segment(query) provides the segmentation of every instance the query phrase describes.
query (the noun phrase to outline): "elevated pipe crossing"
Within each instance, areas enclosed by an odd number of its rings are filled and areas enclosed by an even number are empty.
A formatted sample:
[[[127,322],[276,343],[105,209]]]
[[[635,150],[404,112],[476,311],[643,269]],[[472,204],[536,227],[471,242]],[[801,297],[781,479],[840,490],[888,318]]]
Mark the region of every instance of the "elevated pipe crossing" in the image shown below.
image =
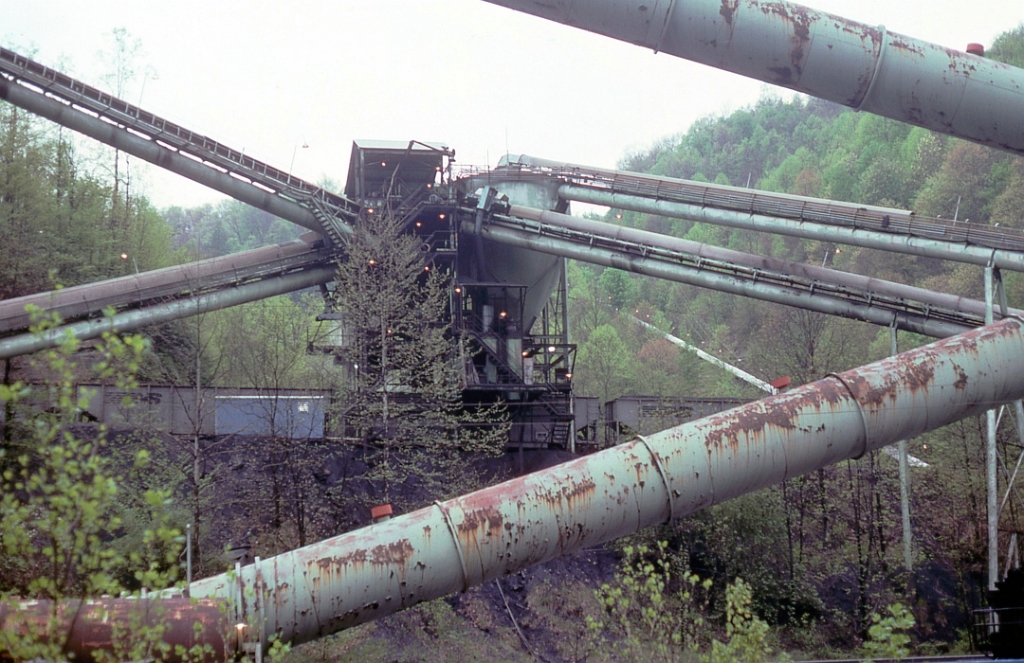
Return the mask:
[[[778,234],[782,234],[1024,271],[1024,232],[967,223],[950,223],[935,219],[923,219],[907,211],[744,189],[591,167],[521,155],[496,172],[555,177],[567,182],[559,189],[564,199]],[[359,205],[257,160],[9,50],[0,47],[0,98],[203,184],[297,224],[324,234],[331,243],[339,244],[351,229],[347,222],[359,213]]]
[[[69,127],[163,165],[301,225],[319,230],[338,243],[349,226],[342,220],[358,213],[354,204],[171,123],[5,49],[0,49],[0,96]],[[606,251],[583,250],[580,242],[549,239],[538,243],[509,228],[491,226],[484,234],[494,240],[611,266],[624,266],[640,273],[648,273],[716,289],[888,325],[895,319],[897,326],[941,337],[966,329],[961,311],[979,313],[978,305],[949,298],[936,302],[937,293],[886,290],[877,298],[870,283],[857,283],[860,293],[849,292],[848,279],[860,279],[831,270],[810,276],[811,266],[794,267],[771,259],[748,256],[737,267],[724,264],[743,254],[721,257],[716,262],[699,258],[693,270],[665,269],[664,259],[654,268],[641,238],[640,246]],[[638,190],[650,190],[652,181],[657,195],[680,190],[680,183],[560,164],[558,169],[563,176],[568,169],[578,174],[577,179],[622,187],[627,180]],[[799,207],[801,215],[819,214],[822,204],[853,212],[854,221],[867,208],[791,197],[775,197],[788,200],[788,205],[771,204],[778,214],[791,214],[792,207]],[[588,221],[589,229],[570,228],[563,222],[563,229],[546,233],[551,236],[570,230],[592,244],[597,224]],[[701,195],[705,203],[714,198],[727,207],[741,190],[730,191],[727,196],[713,196],[706,189]],[[899,302],[882,304],[884,298],[918,297],[921,306]],[[551,175],[553,162],[523,157]],[[601,232],[623,236],[629,231],[610,226]],[[133,315],[134,324],[144,324],[145,315]],[[836,301],[851,298],[856,300],[851,307]],[[905,213],[873,207],[873,212]],[[714,266],[722,267],[726,273],[714,275]],[[802,283],[796,286],[790,276],[798,276]],[[680,254],[674,262],[688,260]],[[821,299],[826,291],[832,299]]]
[[[200,294],[191,294],[141,309],[125,310],[106,316],[51,328],[40,334],[29,333],[0,339],[0,359],[28,354],[56,346],[70,335],[79,340],[97,338],[106,332],[121,332],[132,331],[146,326],[184,318],[297,291],[331,281],[334,277],[336,269],[334,265],[321,264],[306,269],[263,278],[232,287],[225,287]]]
[[[984,321],[985,303],[977,301],[830,269],[739,252],[659,234],[525,207],[511,206],[507,215],[490,214],[486,224],[476,224],[477,209],[463,208],[463,233],[480,235],[498,243],[529,248],[536,251],[810,310],[905,329],[936,337],[949,336],[980,325]],[[81,339],[94,338],[113,327],[126,332],[150,324],[251,301],[258,293],[283,294],[290,283],[298,289],[332,281],[334,268],[328,266],[332,250],[315,250],[302,241],[187,265],[0,302],[0,333],[26,329],[30,320],[24,306],[31,303],[68,321],[82,317],[94,318],[55,329],[42,338],[25,333],[0,339],[0,359],[55,345],[64,329]],[[120,310],[112,319],[98,317],[108,305]],[[178,297],[202,304],[184,305],[159,300]],[[1023,312],[1008,308],[1007,315],[1017,315]]]
[[[326,264],[336,256],[334,251],[317,247],[311,242],[301,239],[285,243],[98,282],[0,301],[0,335],[27,330],[33,322],[27,310],[30,306],[49,316],[55,314],[65,321],[102,316],[107,309],[141,308],[185,296],[209,293],[222,288],[230,288]],[[306,237],[317,237],[311,233]]]
[[[863,454],[1024,397],[1024,321],[1008,319],[730,410],[559,465],[242,567],[232,572],[192,582],[188,590],[197,607],[184,606],[173,614],[184,623],[199,622],[211,606],[222,605],[221,631],[238,628],[234,638],[212,629],[190,635],[187,645],[207,640],[217,648],[212,659],[223,660],[238,651],[265,651],[271,635],[298,644],[587,548]],[[13,628],[27,613],[0,613],[0,626]],[[102,641],[93,630],[90,642],[69,641],[69,647],[84,651]],[[82,612],[80,620],[95,619],[97,628],[111,629],[104,616]]]
[[[706,258],[691,247],[700,247],[717,252],[736,253],[690,242],[688,247],[681,246],[685,241],[649,232],[644,240],[616,236],[621,227],[550,212],[512,206],[508,215],[494,214],[480,231],[483,236],[494,241],[632,272],[834,315],[907,330],[935,337],[950,336],[981,325],[984,317],[893,295],[861,290],[851,286],[816,280],[805,275],[777,272],[765,268],[727,262],[722,254]],[[474,233],[473,223],[464,222],[462,232]],[[759,261],[766,260],[759,256],[748,256]],[[976,308],[977,303],[965,304],[969,308]],[[580,229],[576,224],[585,224],[586,229]],[[885,282],[892,286],[909,287]],[[949,296],[932,293],[940,298]],[[606,226],[614,230],[603,232]]]

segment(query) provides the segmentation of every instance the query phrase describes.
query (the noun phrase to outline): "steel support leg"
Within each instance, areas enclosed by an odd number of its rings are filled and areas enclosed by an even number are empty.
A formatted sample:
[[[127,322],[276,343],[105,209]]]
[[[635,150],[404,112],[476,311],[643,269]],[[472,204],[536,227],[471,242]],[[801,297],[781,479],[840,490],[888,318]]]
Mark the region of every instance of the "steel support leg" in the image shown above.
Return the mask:
[[[909,574],[913,571],[912,548],[912,531],[910,511],[910,483],[907,444],[906,440],[899,440],[898,445],[898,458],[900,493],[903,551],[905,569]],[[896,326],[890,326],[891,355],[897,355],[897,330]]]
[[[999,575],[998,556],[998,523],[999,519],[997,489],[996,423],[996,410],[987,410],[986,415],[987,428],[986,459],[988,558],[988,589],[994,592]],[[986,312],[986,324],[991,324],[994,318],[993,311],[995,269],[991,266],[985,268],[984,277]]]

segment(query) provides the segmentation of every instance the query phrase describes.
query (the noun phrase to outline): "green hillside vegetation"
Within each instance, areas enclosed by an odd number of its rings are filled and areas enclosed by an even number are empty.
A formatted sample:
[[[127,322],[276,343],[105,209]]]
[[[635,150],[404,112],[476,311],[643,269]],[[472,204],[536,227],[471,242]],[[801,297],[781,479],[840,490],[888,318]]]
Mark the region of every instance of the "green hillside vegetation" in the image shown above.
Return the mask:
[[[442,651],[458,651],[471,660],[644,660],[642,652],[658,651],[661,660],[758,660],[779,648],[804,657],[858,652],[878,622],[911,632],[910,652],[935,653],[966,648],[968,611],[984,605],[986,546],[983,420],[969,419],[909,442],[910,452],[929,465],[911,470],[915,573],[903,570],[896,462],[885,453],[872,453],[619,542],[601,561],[570,562],[558,573],[541,570],[508,579],[511,603],[494,586],[434,604],[296,651],[293,657],[326,660],[443,660]],[[622,169],[787,193],[902,208],[959,222],[1024,228],[1024,159],[814,99],[766,95],[752,107],[699,121],[685,132],[623,159]],[[159,211],[149,205],[113,152],[85,157],[68,134],[5,104],[0,106],[0,295],[6,298],[288,241],[303,231],[238,203]],[[573,262],[568,270],[572,338],[578,345],[575,384],[578,393],[606,402],[624,395],[760,398],[758,390],[635,324],[634,315],[766,380],[788,374],[796,386],[889,355],[889,329]],[[271,469],[268,482],[239,473],[214,442],[195,438],[168,452],[165,439],[144,432],[124,444],[132,454],[145,450],[153,477],[173,488],[175,504],[168,518],[199,523],[199,571],[221,571],[222,490],[255,507],[231,516],[254,526],[264,556],[356,526],[365,507],[348,488],[324,489],[323,466],[333,450],[318,448],[299,454],[289,440],[242,451]],[[144,330],[149,340],[131,374],[141,382],[209,386],[339,388],[339,378],[329,359],[307,352],[327,331],[315,320],[324,303],[315,295],[281,297]],[[843,270],[975,298],[983,296],[981,268],[613,210],[603,220],[725,247]],[[1024,24],[997,39],[988,56],[1024,67]],[[1003,416],[998,441],[1003,467],[1013,467],[1020,449],[1011,416]],[[1003,551],[1010,531],[1024,531],[1020,501],[1009,500],[1003,522]],[[1004,272],[1010,306],[1024,303],[1024,278]],[[5,570],[22,567],[0,559],[0,596],[16,587]],[[11,386],[28,361],[4,362],[4,386]],[[900,332],[901,351],[929,340]],[[125,496],[144,488],[126,480]],[[660,621],[668,614],[688,616],[675,622]],[[117,533],[131,539],[130,522]],[[531,641],[539,655],[524,654]]]

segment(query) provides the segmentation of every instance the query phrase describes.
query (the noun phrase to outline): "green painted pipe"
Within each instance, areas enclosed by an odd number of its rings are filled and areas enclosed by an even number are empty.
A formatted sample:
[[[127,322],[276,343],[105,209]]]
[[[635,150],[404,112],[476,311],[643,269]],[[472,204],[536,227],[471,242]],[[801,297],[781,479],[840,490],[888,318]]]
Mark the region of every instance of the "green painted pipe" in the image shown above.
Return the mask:
[[[797,91],[847,106],[1019,154],[1024,152],[1024,70],[948,48],[782,0],[586,0],[486,0],[496,4]]]
[[[727,411],[593,454],[249,565],[229,573],[191,583],[191,597],[229,601],[253,638],[265,642],[270,633],[294,642],[306,641],[513,573],[517,570],[608,541],[863,454],[1024,396],[1024,322],[1008,319]]]

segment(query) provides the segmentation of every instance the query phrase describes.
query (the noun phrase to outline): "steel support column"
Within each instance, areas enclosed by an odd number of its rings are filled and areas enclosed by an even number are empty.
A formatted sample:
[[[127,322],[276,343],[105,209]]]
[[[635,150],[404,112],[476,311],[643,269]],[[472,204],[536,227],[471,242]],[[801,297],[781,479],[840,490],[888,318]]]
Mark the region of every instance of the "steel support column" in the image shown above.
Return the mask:
[[[902,535],[904,567],[909,574],[913,571],[911,514],[910,509],[910,481],[907,442],[904,438],[897,443],[900,492]],[[897,338],[897,330],[895,326],[890,326],[890,334],[891,356],[898,355]]]
[[[987,553],[988,591],[995,591],[999,575],[998,564],[998,524],[999,520],[997,476],[996,419],[996,409],[987,409],[986,414],[986,469],[987,503]],[[993,302],[995,270],[991,265],[984,270],[984,283],[986,310],[986,324],[991,324],[993,320]]]

